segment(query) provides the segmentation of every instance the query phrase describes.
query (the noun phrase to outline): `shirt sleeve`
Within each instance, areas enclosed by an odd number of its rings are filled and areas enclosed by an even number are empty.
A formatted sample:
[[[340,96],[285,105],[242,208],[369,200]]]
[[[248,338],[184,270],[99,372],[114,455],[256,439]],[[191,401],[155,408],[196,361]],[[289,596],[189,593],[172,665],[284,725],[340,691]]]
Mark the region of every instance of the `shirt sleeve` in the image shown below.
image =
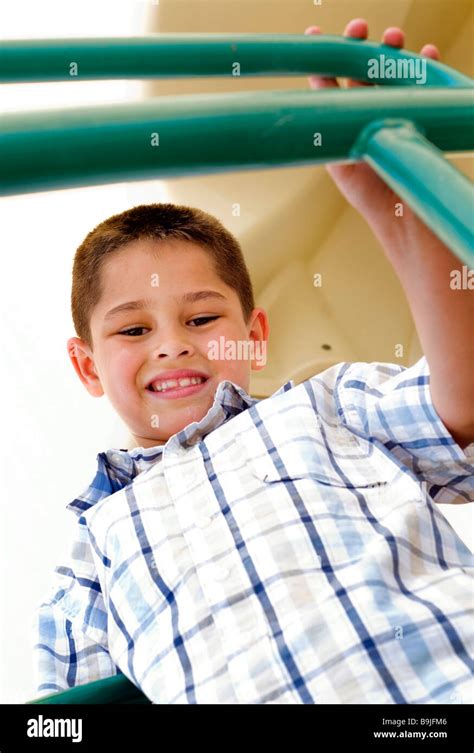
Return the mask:
[[[34,647],[34,678],[37,698],[66,690],[72,687],[85,684],[121,673],[112,660],[107,649],[90,639],[53,603],[45,603],[40,606],[35,615],[34,632],[37,641]]]
[[[339,416],[348,428],[380,445],[401,463],[412,471],[420,481],[428,483],[432,499],[439,503],[465,503],[474,501],[474,442],[462,450],[444,425],[434,407],[429,386],[430,376],[427,360],[424,356],[409,368],[389,363],[358,363],[345,364],[338,371],[334,386],[334,392]]]
[[[107,632],[107,611],[93,559],[87,527],[84,518],[79,517],[70,552],[64,564],[55,568],[53,581],[34,614],[32,629],[35,683],[39,697],[121,673],[109,654]]]

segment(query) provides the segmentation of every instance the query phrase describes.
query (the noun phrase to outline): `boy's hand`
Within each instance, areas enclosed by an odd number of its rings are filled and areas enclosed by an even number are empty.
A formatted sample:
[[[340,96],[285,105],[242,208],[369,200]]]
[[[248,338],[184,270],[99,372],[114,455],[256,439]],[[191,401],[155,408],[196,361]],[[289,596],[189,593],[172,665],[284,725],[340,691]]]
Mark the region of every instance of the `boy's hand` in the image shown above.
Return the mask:
[[[343,195],[368,221],[374,221],[378,224],[385,224],[385,219],[389,224],[394,215],[394,205],[401,200],[389,187],[372,169],[369,165],[360,162],[352,165],[327,165],[326,168]],[[366,39],[368,35],[368,25],[366,19],[353,19],[347,25],[344,31],[344,36],[362,39]],[[397,48],[402,48],[404,44],[404,32],[396,27],[391,27],[384,30],[381,43]],[[329,88],[338,88],[337,79],[313,75],[308,78],[309,86],[314,89]],[[438,61],[440,57],[438,49],[432,43],[423,46],[420,54]],[[321,33],[320,27],[310,26],[305,30],[305,34],[314,34]],[[347,83],[349,87],[373,85],[348,79]],[[408,206],[404,206],[404,214],[412,213]]]
[[[408,205],[404,204],[403,217],[396,217],[394,205],[401,200],[369,165],[360,162],[349,165],[327,165],[327,170],[344,196],[364,217],[383,247],[386,255],[399,277],[407,297],[430,372],[430,389],[434,408],[453,438],[463,449],[474,440],[474,383],[472,378],[474,302],[470,288],[454,289],[451,285],[453,270],[460,275],[464,270],[460,261],[413,212]],[[346,27],[344,35],[365,40],[368,33],[368,25],[364,19],[353,19]],[[383,44],[398,48],[404,45],[404,32],[397,28],[387,28],[382,37]],[[313,75],[308,78],[311,89],[338,87],[337,80]],[[439,61],[439,51],[434,45],[424,45],[420,54]],[[320,33],[319,27],[309,27],[304,33]],[[369,85],[349,80],[348,87]]]

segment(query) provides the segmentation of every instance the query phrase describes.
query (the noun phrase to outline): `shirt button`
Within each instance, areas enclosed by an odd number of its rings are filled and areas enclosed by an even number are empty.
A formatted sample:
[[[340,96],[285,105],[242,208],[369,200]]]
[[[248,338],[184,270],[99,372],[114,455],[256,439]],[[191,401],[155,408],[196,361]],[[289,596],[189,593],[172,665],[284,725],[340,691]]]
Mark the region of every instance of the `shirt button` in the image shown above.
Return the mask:
[[[222,581],[228,578],[230,571],[228,568],[224,567],[217,567],[219,568],[215,568],[213,575],[214,579],[218,581]]]
[[[201,515],[203,516],[198,517],[196,521],[196,526],[201,529],[205,528],[206,527],[211,524],[212,520],[213,519],[209,516]]]

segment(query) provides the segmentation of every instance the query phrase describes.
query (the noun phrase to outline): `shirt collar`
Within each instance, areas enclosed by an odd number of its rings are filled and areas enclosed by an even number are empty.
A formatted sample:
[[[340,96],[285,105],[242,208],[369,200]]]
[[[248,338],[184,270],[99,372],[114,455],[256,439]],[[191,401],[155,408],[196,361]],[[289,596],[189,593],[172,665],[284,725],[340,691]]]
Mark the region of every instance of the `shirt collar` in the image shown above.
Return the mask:
[[[92,482],[83,493],[67,505],[66,509],[80,515],[100,500],[124,488],[133,481],[138,474],[147,469],[160,460],[165,446],[176,449],[189,447],[197,443],[210,432],[222,425],[227,420],[256,404],[259,400],[250,396],[243,388],[228,380],[219,382],[212,407],[201,420],[187,425],[184,429],[170,437],[165,445],[159,445],[149,448],[138,447],[131,450],[113,448],[100,453],[96,456],[97,462],[96,474]],[[293,388],[294,384],[293,380],[289,380],[270,396],[275,397]]]

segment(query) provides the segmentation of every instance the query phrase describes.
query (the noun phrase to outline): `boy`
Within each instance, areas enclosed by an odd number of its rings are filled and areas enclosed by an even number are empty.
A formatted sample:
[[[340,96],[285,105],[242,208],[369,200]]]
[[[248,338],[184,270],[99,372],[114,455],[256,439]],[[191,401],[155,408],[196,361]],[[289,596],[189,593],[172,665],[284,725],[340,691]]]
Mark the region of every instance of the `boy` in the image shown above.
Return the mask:
[[[248,396],[249,368],[264,368],[253,350],[247,360],[209,356],[215,342],[265,344],[270,331],[265,311],[254,306],[252,287],[238,243],[217,220],[199,210],[167,204],[136,207],[104,221],[89,234],[75,255],[71,308],[78,337],[68,340],[70,358],[79,377],[91,396],[106,394],[132,433],[136,448],[99,453],[96,479],[69,507],[77,516],[77,531],[69,561],[56,569],[56,581],[37,612],[39,696],[122,672],[155,703],[415,703],[472,702],[472,556],[435,505],[474,501],[473,466],[472,296],[449,288],[449,273],[461,264],[406,206],[401,219],[392,210],[399,200],[365,164],[328,167],[345,196],[363,214],[381,242],[407,293],[426,356],[409,369],[386,363],[341,363],[296,386],[290,381],[264,401]],[[367,37],[365,20],[350,22],[345,34]],[[385,31],[384,43],[402,46],[402,31]],[[337,85],[311,76],[312,87]],[[437,48],[427,47],[423,53],[437,58]]]

